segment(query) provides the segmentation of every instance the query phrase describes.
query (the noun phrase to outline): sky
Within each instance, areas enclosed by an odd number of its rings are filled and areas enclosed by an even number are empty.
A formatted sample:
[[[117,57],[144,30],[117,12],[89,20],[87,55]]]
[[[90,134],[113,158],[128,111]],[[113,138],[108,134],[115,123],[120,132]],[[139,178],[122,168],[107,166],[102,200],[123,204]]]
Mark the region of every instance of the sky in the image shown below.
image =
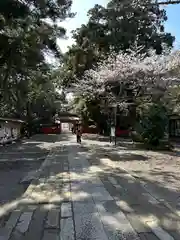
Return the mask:
[[[166,31],[171,33],[176,39],[175,44],[175,48],[180,48],[180,31],[179,24],[178,24],[180,21],[180,4],[178,5],[171,5],[165,8],[167,15],[168,19],[166,23],[165,22],[165,27]]]
[[[88,21],[87,13],[89,9],[94,7],[95,4],[99,4],[104,6],[107,4],[108,0],[73,0],[72,11],[76,13],[76,15],[73,19],[69,19],[65,21],[62,25],[67,31],[68,40],[58,40],[58,43],[62,51],[62,52],[66,52],[68,46],[72,45],[73,44],[73,40],[71,38],[71,31],[74,30],[80,26]]]
[[[72,11],[72,12],[76,12],[76,14],[75,18],[66,20],[66,21],[62,23],[62,26],[67,29],[67,35],[68,39],[66,40],[61,40],[63,39],[58,40],[58,44],[60,47],[63,53],[67,51],[67,47],[72,45],[73,41],[71,37],[71,31],[74,30],[80,26],[88,21],[87,12],[90,8],[94,7],[95,4],[99,4],[104,6],[107,4],[108,0],[83,0],[85,1],[79,0],[73,0]],[[180,4],[178,5],[174,5],[168,6],[164,9],[167,11],[168,20],[165,25],[165,27],[166,31],[172,33],[172,35],[176,37],[175,48],[180,48],[180,29],[178,25],[178,22],[180,22]]]

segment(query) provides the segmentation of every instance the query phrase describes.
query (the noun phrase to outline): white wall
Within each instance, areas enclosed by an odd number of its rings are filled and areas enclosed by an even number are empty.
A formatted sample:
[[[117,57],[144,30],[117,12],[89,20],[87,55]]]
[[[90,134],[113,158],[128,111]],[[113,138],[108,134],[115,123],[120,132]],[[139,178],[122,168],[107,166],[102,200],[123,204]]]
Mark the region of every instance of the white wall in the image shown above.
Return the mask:
[[[1,138],[5,136],[6,135],[11,136],[11,128],[6,125],[7,124],[0,123],[1,126],[0,131],[0,136]]]
[[[19,135],[20,130],[20,126],[17,125],[17,126],[14,124],[9,124],[4,122],[0,122],[0,142],[3,143],[1,142],[6,142],[7,140],[10,141],[14,139],[17,139]]]
[[[69,132],[70,130],[69,123],[61,123],[62,132]]]

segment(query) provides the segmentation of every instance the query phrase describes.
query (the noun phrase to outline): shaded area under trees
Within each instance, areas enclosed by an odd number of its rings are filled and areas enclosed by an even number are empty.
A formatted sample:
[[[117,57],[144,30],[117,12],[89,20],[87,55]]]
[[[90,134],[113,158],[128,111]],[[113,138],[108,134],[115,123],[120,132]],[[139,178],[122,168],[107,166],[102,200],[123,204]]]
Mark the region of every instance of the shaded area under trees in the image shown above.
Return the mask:
[[[57,38],[61,38],[65,36],[66,30],[57,23],[60,22],[75,15],[70,12],[72,1],[44,1],[27,0],[23,1],[13,0],[2,0],[0,4],[0,66],[0,111],[2,116],[11,116],[25,119],[29,121],[34,115],[41,116],[45,115],[47,111],[54,112],[54,101],[59,97],[55,89],[55,84],[52,73],[54,66],[48,63],[46,59],[51,55],[59,61],[62,61],[62,54],[56,43]]]

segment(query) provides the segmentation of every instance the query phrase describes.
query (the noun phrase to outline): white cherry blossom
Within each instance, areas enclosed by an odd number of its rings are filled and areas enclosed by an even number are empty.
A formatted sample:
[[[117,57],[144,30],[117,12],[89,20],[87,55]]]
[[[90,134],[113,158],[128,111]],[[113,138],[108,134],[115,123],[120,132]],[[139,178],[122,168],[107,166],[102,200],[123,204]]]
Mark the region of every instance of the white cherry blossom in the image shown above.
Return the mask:
[[[114,84],[131,86],[134,92],[135,96],[146,93],[151,95],[160,93],[163,94],[171,87],[179,83],[180,70],[180,51],[170,51],[168,48],[165,53],[161,55],[156,55],[154,51],[151,51],[147,54],[141,54],[136,51],[130,51],[126,53],[120,51],[118,55],[111,54],[107,60],[103,62],[100,62],[96,68],[86,71],[84,77],[78,80],[74,87],[76,93],[91,98],[96,97],[103,94],[108,98],[113,98],[112,93],[107,91],[107,84],[109,87]]]

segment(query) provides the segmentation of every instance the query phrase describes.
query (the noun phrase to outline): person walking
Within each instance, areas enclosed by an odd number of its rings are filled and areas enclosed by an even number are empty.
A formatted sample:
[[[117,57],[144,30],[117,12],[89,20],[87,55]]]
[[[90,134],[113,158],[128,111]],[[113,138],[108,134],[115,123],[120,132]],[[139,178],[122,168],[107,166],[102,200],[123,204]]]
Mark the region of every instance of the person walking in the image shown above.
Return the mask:
[[[81,143],[81,135],[82,137],[81,126],[79,125],[77,125],[76,134],[77,139],[77,143]]]

